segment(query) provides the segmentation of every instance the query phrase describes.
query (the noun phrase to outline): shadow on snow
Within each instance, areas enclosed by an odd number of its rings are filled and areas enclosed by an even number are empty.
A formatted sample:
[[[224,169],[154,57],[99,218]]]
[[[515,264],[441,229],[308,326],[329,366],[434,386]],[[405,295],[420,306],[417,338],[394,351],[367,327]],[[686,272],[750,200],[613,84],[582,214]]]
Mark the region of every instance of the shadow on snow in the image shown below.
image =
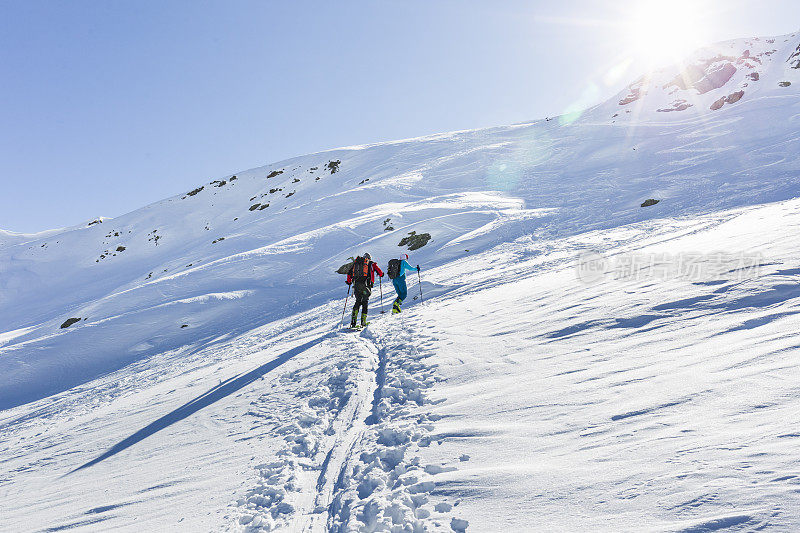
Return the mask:
[[[99,456],[69,472],[67,475],[95,465],[100,462],[111,457],[135,444],[207,407],[247,386],[297,355],[335,335],[335,332],[330,332],[280,354],[274,359],[248,372],[224,381],[203,394],[165,415],[116,444]]]

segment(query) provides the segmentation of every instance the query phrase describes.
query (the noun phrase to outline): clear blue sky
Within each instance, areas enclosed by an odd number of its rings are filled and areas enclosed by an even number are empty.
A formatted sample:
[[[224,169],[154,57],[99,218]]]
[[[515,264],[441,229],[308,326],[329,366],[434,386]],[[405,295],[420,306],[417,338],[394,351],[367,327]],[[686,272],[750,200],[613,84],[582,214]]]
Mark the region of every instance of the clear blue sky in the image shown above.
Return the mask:
[[[412,0],[351,2],[270,0],[248,1],[81,1],[0,0],[0,229],[29,232],[75,224],[97,216],[116,216],[224,175],[301,154],[340,146],[396,139],[444,131],[499,125],[556,115],[577,102],[587,106],[613,94],[647,67],[619,23],[625,16],[617,0],[517,1]],[[796,0],[720,0],[706,29],[710,40],[789,33],[796,30]],[[608,78],[609,70],[630,55],[634,59],[617,78]]]

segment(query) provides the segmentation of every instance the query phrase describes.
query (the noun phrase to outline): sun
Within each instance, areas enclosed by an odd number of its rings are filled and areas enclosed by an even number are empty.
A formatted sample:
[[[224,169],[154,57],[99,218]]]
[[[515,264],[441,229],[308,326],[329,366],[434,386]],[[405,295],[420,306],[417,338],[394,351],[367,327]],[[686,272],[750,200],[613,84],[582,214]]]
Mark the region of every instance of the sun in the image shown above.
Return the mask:
[[[654,68],[677,62],[696,49],[708,43],[707,39],[708,35],[709,5],[702,0],[640,0],[631,4],[627,24],[632,55]]]

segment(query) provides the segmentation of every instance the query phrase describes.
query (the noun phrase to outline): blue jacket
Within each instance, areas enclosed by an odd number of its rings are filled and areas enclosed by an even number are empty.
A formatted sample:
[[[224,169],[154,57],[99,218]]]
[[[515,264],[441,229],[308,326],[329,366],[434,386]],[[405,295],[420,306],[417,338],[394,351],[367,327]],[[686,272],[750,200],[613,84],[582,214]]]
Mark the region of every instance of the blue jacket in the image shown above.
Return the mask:
[[[401,277],[405,277],[406,270],[407,271],[417,271],[416,267],[413,267],[408,264],[406,260],[402,260],[401,263],[400,267],[400,271],[397,277],[399,278]]]

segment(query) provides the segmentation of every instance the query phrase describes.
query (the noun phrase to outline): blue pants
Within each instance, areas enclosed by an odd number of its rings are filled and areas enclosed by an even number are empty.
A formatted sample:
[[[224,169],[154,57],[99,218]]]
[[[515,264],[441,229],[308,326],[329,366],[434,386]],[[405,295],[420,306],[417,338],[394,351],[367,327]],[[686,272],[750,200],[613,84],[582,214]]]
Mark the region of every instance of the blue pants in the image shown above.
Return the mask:
[[[402,303],[402,301],[406,299],[408,290],[407,291],[406,276],[399,276],[393,280],[393,284],[397,294],[397,299],[398,303]]]

